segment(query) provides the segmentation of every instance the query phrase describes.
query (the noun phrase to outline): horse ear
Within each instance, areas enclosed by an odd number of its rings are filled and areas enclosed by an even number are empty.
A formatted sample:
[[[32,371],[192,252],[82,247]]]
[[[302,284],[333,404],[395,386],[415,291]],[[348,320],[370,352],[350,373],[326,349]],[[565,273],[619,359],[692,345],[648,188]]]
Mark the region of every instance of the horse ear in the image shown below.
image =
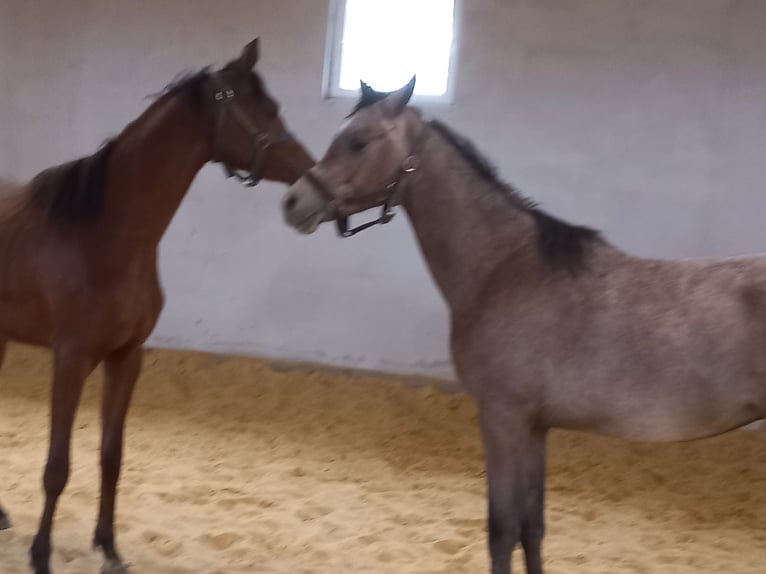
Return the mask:
[[[375,90],[374,90],[364,81],[360,79],[361,95],[361,99],[364,100],[375,94]]]
[[[413,76],[411,80],[403,87],[389,94],[384,98],[383,103],[384,108],[390,115],[397,115],[402,112],[409,102],[414,92],[416,81],[416,76]]]
[[[359,102],[359,107],[365,107],[371,105],[381,100],[386,95],[375,90],[365,82],[360,80],[361,92],[361,96]]]
[[[249,71],[254,68],[259,59],[260,51],[260,43],[259,38],[256,38],[246,45],[241,52],[238,62],[244,69]]]

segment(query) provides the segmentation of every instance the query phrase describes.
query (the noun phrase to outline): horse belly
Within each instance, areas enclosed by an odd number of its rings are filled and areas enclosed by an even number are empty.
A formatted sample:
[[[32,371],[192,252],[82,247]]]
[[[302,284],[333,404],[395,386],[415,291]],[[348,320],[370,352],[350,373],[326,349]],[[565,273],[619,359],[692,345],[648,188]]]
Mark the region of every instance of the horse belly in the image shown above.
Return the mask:
[[[545,417],[551,426],[594,432],[631,440],[661,442],[692,440],[721,434],[764,417],[763,393],[757,390],[764,388],[765,382],[744,372],[726,380],[707,379],[636,381],[613,381],[608,387],[599,389],[592,387],[582,396],[568,396],[564,393],[547,404]]]
[[[51,333],[49,317],[37,300],[18,298],[5,298],[0,300],[0,339],[14,341],[31,345],[50,346]]]

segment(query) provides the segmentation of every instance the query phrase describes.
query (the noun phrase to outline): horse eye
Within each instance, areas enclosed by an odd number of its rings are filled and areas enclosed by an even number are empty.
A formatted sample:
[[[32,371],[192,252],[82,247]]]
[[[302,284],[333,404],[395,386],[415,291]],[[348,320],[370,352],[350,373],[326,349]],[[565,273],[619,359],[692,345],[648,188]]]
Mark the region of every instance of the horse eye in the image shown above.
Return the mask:
[[[358,153],[362,152],[366,148],[367,142],[360,138],[352,138],[349,143],[349,147],[353,152]]]

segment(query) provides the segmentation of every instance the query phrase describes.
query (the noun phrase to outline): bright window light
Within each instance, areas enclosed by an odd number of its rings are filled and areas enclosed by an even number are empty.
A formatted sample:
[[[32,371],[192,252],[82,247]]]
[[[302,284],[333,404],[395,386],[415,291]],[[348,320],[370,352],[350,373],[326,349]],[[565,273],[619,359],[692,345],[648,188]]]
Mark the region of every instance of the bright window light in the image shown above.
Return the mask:
[[[416,73],[418,78],[414,95],[443,99],[449,94],[454,29],[455,0],[338,0],[335,10],[332,34],[333,47],[330,65],[330,95],[341,95],[358,92],[360,78],[377,90],[388,91],[401,87]]]

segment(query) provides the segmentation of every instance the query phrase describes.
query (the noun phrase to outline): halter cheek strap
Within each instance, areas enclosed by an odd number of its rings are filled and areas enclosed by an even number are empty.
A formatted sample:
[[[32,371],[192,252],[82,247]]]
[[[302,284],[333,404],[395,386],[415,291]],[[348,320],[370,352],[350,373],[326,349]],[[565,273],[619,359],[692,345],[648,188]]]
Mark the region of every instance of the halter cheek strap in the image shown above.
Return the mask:
[[[415,172],[419,169],[420,161],[417,153],[425,137],[426,128],[424,127],[412,147],[412,153],[404,159],[395,177],[382,191],[383,200],[381,208],[381,213],[378,218],[349,229],[349,216],[338,213],[338,205],[342,202],[342,198],[336,196],[321,178],[312,169],[304,174],[307,179],[318,192],[327,200],[329,205],[334,208],[337,214],[335,219],[338,235],[344,238],[351,237],[376,225],[383,225],[389,223],[395,216],[393,208],[396,203],[396,195],[402,181],[407,175]],[[376,192],[354,195],[355,199],[370,197],[371,199],[375,199],[381,195],[381,190]]]
[[[268,130],[262,130],[242,109],[235,99],[236,94],[234,90],[225,86],[217,75],[213,75],[212,80],[215,88],[214,99],[217,105],[216,125],[213,135],[213,146],[214,152],[219,146],[220,135],[228,113],[244,129],[253,141],[252,155],[248,171],[233,169],[224,163],[224,170],[228,177],[234,177],[247,186],[252,188],[262,180],[260,174],[267,150],[274,144],[294,141],[294,136],[289,132],[283,132],[280,136],[273,138]]]

